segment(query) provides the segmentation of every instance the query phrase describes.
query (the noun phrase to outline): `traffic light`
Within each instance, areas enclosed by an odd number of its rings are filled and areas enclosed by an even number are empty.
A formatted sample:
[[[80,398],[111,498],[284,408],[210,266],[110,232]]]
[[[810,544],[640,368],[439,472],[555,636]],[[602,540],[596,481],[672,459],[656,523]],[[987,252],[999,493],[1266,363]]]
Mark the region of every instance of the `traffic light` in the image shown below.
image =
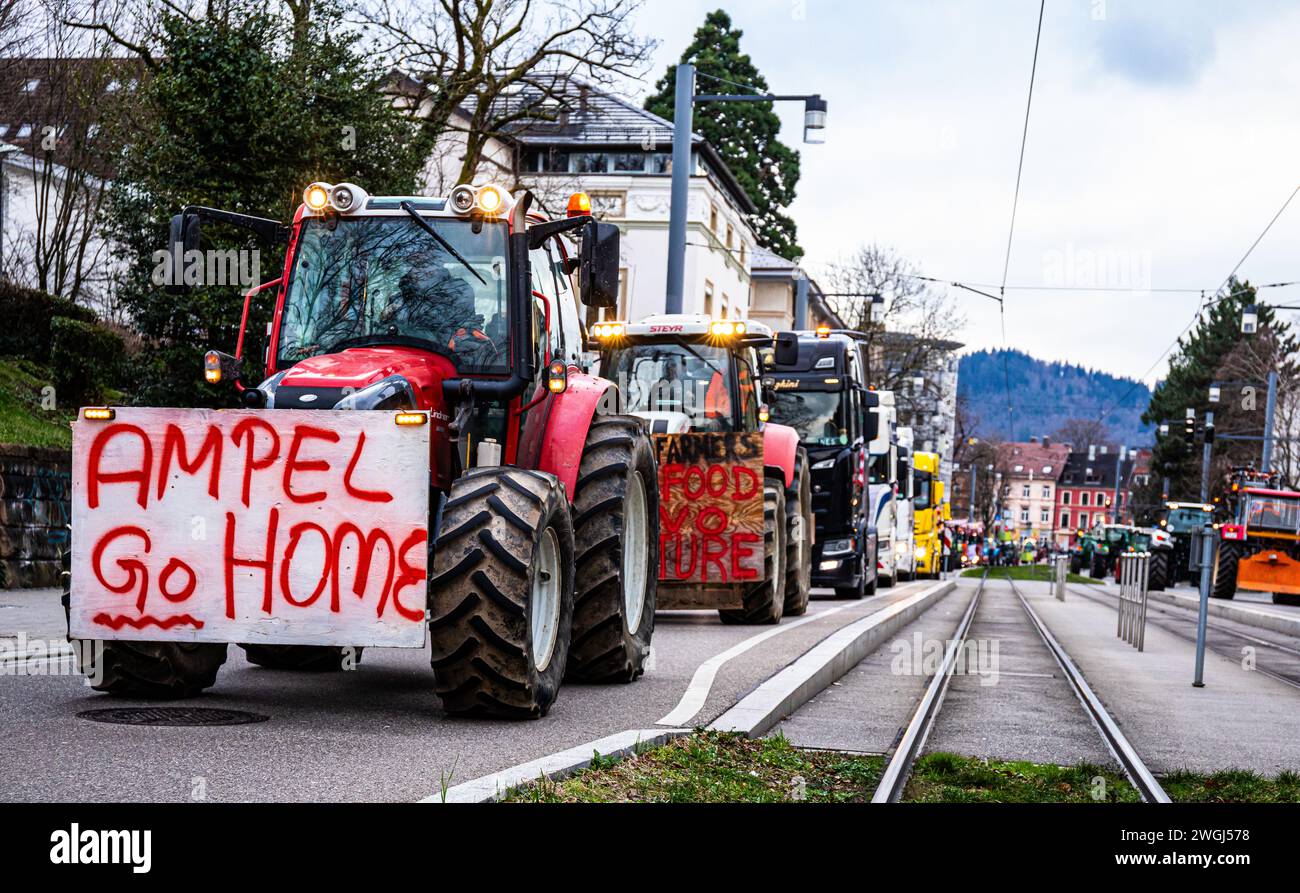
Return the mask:
[[[1184,423],[1183,437],[1187,446],[1191,447],[1195,445],[1197,433],[1197,425],[1194,408],[1187,408]]]

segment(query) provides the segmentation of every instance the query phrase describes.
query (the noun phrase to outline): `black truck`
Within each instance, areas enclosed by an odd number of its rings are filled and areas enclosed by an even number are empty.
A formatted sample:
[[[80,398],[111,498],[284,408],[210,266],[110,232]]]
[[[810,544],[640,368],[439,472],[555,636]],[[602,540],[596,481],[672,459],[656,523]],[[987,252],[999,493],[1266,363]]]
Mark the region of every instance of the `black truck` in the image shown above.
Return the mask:
[[[871,523],[867,481],[868,448],[878,416],[869,409],[877,404],[877,396],[867,389],[859,341],[846,333],[783,332],[777,337],[775,349],[764,359],[764,391],[771,420],[795,428],[809,457],[816,533],[812,557],[812,586],[834,588],[838,598],[861,598],[877,591],[877,531]]]

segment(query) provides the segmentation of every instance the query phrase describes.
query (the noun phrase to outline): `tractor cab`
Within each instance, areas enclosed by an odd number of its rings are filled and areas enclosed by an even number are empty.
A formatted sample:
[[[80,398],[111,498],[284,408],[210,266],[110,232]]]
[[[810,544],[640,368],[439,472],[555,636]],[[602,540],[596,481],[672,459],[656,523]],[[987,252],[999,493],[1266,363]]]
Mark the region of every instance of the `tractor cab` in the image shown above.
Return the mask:
[[[1283,489],[1278,475],[1260,472],[1249,468],[1239,468],[1232,471],[1228,498],[1229,518],[1220,527],[1212,594],[1219,598],[1232,598],[1238,589],[1271,592],[1275,603],[1284,604],[1300,603],[1300,492]]]

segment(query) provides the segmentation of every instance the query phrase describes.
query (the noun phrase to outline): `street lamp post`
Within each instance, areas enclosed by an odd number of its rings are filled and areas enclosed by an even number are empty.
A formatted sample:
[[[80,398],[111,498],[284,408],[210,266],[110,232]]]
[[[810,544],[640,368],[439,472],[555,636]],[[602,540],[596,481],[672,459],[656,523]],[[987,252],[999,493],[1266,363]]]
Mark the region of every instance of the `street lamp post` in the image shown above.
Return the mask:
[[[753,102],[804,101],[805,107],[803,142],[811,144],[823,142],[819,135],[826,125],[827,103],[819,94],[802,95],[750,94],[694,94],[696,71],[694,64],[682,63],[676,67],[671,195],[665,310],[669,314],[682,312],[683,304],[686,236],[694,104],[698,102]]]

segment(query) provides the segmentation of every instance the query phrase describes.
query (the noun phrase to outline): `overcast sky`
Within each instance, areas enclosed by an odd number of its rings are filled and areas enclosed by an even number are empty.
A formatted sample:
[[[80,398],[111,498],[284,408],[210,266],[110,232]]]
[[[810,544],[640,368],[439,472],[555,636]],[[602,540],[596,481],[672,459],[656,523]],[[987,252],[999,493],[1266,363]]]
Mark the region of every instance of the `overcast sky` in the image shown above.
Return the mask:
[[[1106,285],[1136,292],[1007,291],[1007,341],[1041,358],[1069,360],[1154,382],[1165,369],[1147,370],[1193,316],[1200,296],[1144,291],[1171,288],[1216,289],[1300,181],[1300,3],[1277,0],[1047,0],[1008,285]],[[711,0],[649,0],[638,26],[662,41],[650,81],[677,59],[708,10],[725,7],[744,34],[742,44],[776,92],[820,92],[830,104],[826,144],[804,147],[799,197],[791,209],[810,266],[834,260],[864,241],[892,246],[930,276],[996,285],[1001,282],[1039,2],[1035,0]],[[1255,283],[1300,280],[1300,204],[1298,197],[1241,270]],[[968,322],[963,338],[971,349],[1002,344],[996,303],[958,291]],[[801,138],[802,106],[783,107],[783,138],[795,146]],[[1265,290],[1270,301],[1300,304],[1300,287]]]

